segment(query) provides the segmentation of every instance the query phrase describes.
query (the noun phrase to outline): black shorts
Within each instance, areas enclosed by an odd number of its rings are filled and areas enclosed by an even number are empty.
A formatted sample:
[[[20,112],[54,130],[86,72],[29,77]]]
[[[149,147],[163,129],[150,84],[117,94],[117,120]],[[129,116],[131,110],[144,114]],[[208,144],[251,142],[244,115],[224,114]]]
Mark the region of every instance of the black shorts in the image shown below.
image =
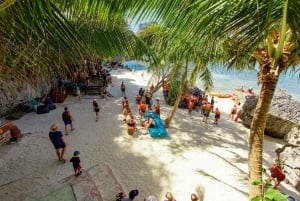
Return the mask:
[[[58,149],[65,148],[65,144],[60,145],[56,146],[55,145],[55,149]]]
[[[98,108],[93,111],[98,112],[101,110]]]

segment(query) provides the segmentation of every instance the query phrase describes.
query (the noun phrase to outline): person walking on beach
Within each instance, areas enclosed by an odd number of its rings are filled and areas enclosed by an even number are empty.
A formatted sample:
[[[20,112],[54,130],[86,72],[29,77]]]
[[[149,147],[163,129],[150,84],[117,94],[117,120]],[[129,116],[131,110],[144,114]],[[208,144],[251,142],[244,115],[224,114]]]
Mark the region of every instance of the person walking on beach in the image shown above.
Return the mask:
[[[76,177],[80,175],[82,172],[81,170],[82,168],[80,159],[79,155],[81,153],[77,150],[75,151],[74,152],[73,156],[70,160],[71,164],[72,163],[75,174]]]
[[[96,123],[99,119],[99,116],[100,108],[95,98],[92,103],[93,109],[96,115]]]
[[[234,120],[234,117],[237,113],[237,106],[235,103],[231,109],[231,111],[229,115],[228,116],[227,120],[232,119],[230,120]]]
[[[124,82],[122,81],[120,89],[121,89],[122,96],[125,97],[125,90],[126,88]]]
[[[214,124],[216,124],[217,126],[218,122],[218,121],[220,118],[221,113],[219,109],[218,110],[218,106],[215,110],[215,115]]]
[[[58,124],[54,123],[56,124],[51,125],[50,129],[51,131],[49,133],[49,137],[52,143],[53,144],[56,151],[57,156],[59,161],[66,162],[65,158],[64,160],[64,156],[66,149],[66,143],[63,137],[63,136],[62,132],[57,130],[58,128]]]
[[[65,126],[65,131],[66,135],[68,135],[68,131],[67,126],[70,125],[70,128],[72,132],[74,129],[72,121],[73,121],[73,117],[71,112],[69,110],[68,112],[68,107],[66,107],[65,106],[64,111],[62,114],[62,118],[64,122]]]

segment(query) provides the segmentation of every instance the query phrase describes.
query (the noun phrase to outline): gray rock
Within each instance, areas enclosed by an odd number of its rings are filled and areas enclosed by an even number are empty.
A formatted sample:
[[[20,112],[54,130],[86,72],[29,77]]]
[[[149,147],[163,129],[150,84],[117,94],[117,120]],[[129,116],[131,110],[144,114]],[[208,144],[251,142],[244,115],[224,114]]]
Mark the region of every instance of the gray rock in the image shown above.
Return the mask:
[[[283,147],[279,148],[276,150],[277,156],[280,162],[280,165],[282,169],[286,174],[286,176],[290,184],[295,187],[295,188],[299,193],[300,191],[300,129],[296,127],[295,127],[291,129],[291,131],[285,136],[284,141],[285,139],[286,143]]]
[[[286,91],[280,89],[276,91],[272,100],[270,110],[269,112],[265,130],[265,134],[273,137],[280,138],[284,138],[285,135],[290,132],[292,128],[296,127],[300,127],[300,103],[292,99],[292,97],[286,93]],[[241,109],[238,114],[239,117],[242,121],[245,126],[250,127],[255,110],[256,105],[258,100],[258,96],[254,95],[248,98],[247,98]]]

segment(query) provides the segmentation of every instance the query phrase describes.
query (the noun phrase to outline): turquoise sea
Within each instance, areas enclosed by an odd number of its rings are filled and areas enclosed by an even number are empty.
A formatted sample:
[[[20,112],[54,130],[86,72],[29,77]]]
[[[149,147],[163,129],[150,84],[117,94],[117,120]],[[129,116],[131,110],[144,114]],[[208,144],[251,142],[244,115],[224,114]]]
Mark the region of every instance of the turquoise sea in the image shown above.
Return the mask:
[[[242,86],[246,89],[253,87],[255,93],[259,95],[260,87],[257,83],[257,70],[247,70],[239,72],[232,70],[220,69],[216,69],[212,68],[211,70],[213,79],[213,83],[214,87],[213,86],[212,92],[229,94],[236,93],[243,101],[243,95],[235,90],[235,88],[239,88]],[[300,102],[300,83],[299,74],[285,73],[287,74],[281,74],[280,78],[278,82],[276,90],[281,89],[286,90],[288,94],[292,96],[293,99]],[[147,66],[143,65],[146,63],[140,63],[139,61],[131,60],[132,61],[127,61],[123,63],[127,68],[137,70],[146,70]],[[196,86],[201,89],[203,88],[203,84],[199,78],[196,82]],[[190,69],[192,69],[193,64],[190,64]]]
[[[229,71],[222,69],[217,70],[212,70],[213,81],[214,85],[213,92],[227,93],[231,94],[234,93],[239,94],[234,89],[243,86],[245,90],[252,86],[256,94],[259,94],[260,87],[257,83],[257,71],[253,70],[254,71],[242,71],[244,72]],[[290,94],[294,100],[300,101],[300,80],[298,74],[290,75],[292,74],[282,74],[279,80],[277,85],[276,90],[281,89],[286,90],[288,94]],[[195,84],[201,89],[202,83],[199,79]]]

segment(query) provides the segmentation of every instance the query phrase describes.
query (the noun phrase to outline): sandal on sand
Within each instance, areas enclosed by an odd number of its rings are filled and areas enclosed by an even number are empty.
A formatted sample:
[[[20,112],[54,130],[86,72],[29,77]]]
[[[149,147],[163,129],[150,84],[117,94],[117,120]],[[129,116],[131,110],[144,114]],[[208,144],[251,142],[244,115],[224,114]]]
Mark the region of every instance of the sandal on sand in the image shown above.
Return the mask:
[[[66,159],[60,159],[58,160],[64,163],[66,163]]]

